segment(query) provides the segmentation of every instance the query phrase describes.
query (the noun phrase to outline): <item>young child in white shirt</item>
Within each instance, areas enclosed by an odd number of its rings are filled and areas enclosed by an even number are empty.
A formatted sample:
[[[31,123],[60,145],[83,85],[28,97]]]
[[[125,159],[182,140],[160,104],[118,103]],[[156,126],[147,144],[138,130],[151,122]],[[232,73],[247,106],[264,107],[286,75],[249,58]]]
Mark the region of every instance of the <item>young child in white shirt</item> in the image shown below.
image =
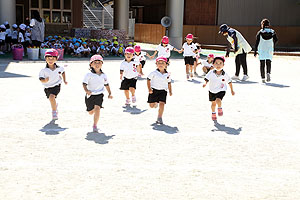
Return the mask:
[[[207,56],[207,60],[204,60],[198,63],[198,64],[202,64],[203,75],[201,76],[205,77],[208,72],[214,68],[213,66],[214,54],[210,54]]]
[[[58,120],[58,116],[56,98],[60,91],[61,87],[62,80],[63,78],[64,83],[67,84],[65,72],[63,67],[56,65],[56,61],[58,60],[58,54],[57,50],[53,49],[50,49],[45,52],[46,67],[40,71],[39,75],[39,79],[42,83],[44,86],[44,91],[46,95],[50,102],[52,110],[52,120]]]
[[[143,76],[144,75],[142,69],[144,66],[146,62],[146,56],[150,58],[152,57],[146,52],[142,51],[141,52],[141,47],[138,45],[137,44],[134,48],[135,53],[134,58],[135,61],[140,63],[139,66],[139,70],[140,76]]]
[[[225,95],[227,88],[227,83],[230,87],[232,96],[233,95],[235,95],[232,84],[232,81],[229,75],[223,70],[225,59],[224,57],[215,57],[213,61],[214,70],[210,70],[208,74],[206,75],[205,80],[206,84],[203,84],[203,87],[207,87],[206,86],[209,81],[209,101],[213,102],[212,103],[211,105],[212,113],[212,120],[216,121],[217,120],[216,111],[215,113],[216,105],[218,105],[218,116],[223,116],[222,101],[222,100]]]
[[[87,109],[90,115],[94,115],[93,133],[94,132],[98,132],[97,124],[98,124],[100,116],[100,109],[103,108],[102,106],[105,88],[108,92],[108,98],[112,100],[112,97],[110,87],[107,78],[106,74],[104,74],[102,70],[103,60],[102,56],[98,55],[95,55],[91,57],[90,62],[90,72],[85,75],[83,82],[83,86],[85,93],[86,91],[85,101]]]
[[[156,123],[161,124],[163,124],[162,116],[164,111],[164,107],[166,103],[167,94],[168,92],[166,91],[169,91],[169,95],[172,96],[172,91],[170,74],[166,71],[167,63],[167,58],[163,57],[157,57],[156,62],[157,69],[151,73],[149,75],[147,79],[147,85],[149,93],[148,100],[149,106],[152,108],[157,108],[159,103],[158,117]]]
[[[192,34],[188,34],[186,37],[186,41],[183,45],[181,50],[178,52],[181,53],[183,52],[184,59],[186,67],[186,76],[188,80],[191,77],[193,77],[193,73],[192,72],[195,61],[195,56],[197,47],[196,47],[195,43],[193,43],[194,36]]]
[[[136,97],[135,95],[136,85],[138,74],[138,70],[139,62],[135,62],[133,58],[134,54],[134,49],[131,47],[127,47],[125,51],[125,60],[121,63],[120,70],[120,79],[122,80],[120,90],[124,90],[126,101],[125,105],[130,105],[129,91],[132,95],[132,103],[136,103]]]

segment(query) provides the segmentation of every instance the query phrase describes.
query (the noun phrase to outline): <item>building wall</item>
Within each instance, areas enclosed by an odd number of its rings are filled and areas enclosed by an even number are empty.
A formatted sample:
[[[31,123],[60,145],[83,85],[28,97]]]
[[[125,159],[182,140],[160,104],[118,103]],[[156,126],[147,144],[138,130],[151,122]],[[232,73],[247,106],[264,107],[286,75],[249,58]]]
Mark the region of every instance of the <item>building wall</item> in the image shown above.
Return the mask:
[[[300,4],[299,0],[219,0],[218,19],[218,24],[226,23],[230,25],[243,26],[255,26],[260,25],[260,21],[264,18],[268,18],[273,26],[300,26]]]
[[[217,0],[185,0],[184,25],[215,25],[216,23],[216,16]]]

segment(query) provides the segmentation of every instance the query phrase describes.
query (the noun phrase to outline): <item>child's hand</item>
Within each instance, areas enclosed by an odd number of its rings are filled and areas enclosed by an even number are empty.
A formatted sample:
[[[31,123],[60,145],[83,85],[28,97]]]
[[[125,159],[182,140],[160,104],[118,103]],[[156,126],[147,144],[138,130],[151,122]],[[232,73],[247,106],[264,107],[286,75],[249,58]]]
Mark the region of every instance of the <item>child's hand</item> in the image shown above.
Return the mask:
[[[69,83],[66,81],[64,81],[65,85],[67,85]]]
[[[172,96],[172,92],[170,90],[169,95]]]
[[[235,94],[235,93],[232,89],[231,93],[233,97]]]
[[[87,89],[86,94],[90,96],[92,93],[92,92],[88,90]]]
[[[111,93],[108,97],[109,99],[113,99],[113,95],[112,97]]]
[[[203,85],[203,88],[205,88],[207,84],[205,82]]]
[[[151,89],[149,89],[149,94],[152,94],[153,92],[153,90]]]
[[[120,75],[120,80],[122,80],[123,75]]]
[[[46,83],[49,81],[49,77],[46,77],[44,80],[45,84]]]

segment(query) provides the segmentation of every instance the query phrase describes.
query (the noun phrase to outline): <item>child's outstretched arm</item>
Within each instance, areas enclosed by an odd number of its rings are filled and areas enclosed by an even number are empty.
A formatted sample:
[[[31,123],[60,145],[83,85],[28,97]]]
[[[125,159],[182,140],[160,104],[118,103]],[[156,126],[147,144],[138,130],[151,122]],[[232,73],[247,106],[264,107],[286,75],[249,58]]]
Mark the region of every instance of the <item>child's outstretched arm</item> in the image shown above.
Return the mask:
[[[47,83],[49,81],[49,77],[45,78],[41,77],[38,79],[43,83]]]
[[[205,78],[204,81],[205,79],[205,83],[203,84],[203,88],[205,88],[207,84],[209,81],[209,80]]]
[[[185,50],[183,49],[179,50],[176,52],[181,53]]]
[[[152,59],[152,55],[151,57],[150,54],[147,52],[146,51],[146,56],[151,59]]]
[[[114,98],[113,97],[111,94],[111,92],[109,84],[105,85],[105,86],[109,96],[107,97],[110,99]]]
[[[122,80],[123,76],[123,70],[120,70],[120,80]]]
[[[149,93],[150,94],[154,93],[153,92],[152,88],[151,87],[151,80],[149,79],[147,79],[147,85]]]
[[[170,81],[168,84],[169,95],[172,96],[172,86]]]
[[[228,83],[229,85],[231,90],[231,94],[234,95],[235,95],[235,91],[234,93],[232,82]]]
[[[87,84],[85,83],[83,83],[83,87],[85,92],[86,92],[87,95],[91,95],[91,91],[87,89]]]
[[[157,49],[151,57],[152,60],[156,55],[158,53]]]
[[[67,85],[68,83],[66,80],[66,76],[64,71],[62,74],[62,75],[64,83]]]

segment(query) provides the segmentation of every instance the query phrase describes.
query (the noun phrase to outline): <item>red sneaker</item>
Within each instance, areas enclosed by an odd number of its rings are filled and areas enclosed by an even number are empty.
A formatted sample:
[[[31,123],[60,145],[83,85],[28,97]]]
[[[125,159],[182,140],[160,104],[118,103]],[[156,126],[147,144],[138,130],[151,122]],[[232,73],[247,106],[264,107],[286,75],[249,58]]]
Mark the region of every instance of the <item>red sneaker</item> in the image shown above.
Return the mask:
[[[223,112],[222,108],[218,108],[218,116],[223,116]]]

